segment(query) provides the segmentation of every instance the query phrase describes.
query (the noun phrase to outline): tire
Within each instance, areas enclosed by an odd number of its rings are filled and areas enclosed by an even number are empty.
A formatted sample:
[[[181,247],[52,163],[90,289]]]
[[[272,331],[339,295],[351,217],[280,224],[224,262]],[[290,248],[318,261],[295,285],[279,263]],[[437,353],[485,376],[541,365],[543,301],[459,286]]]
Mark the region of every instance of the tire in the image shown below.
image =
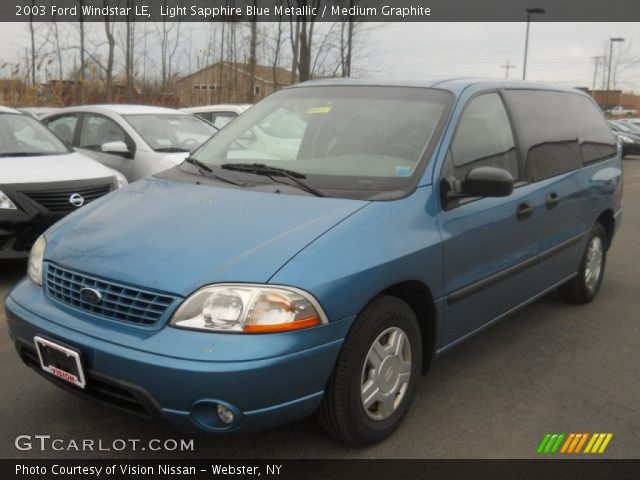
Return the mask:
[[[318,422],[328,435],[353,446],[365,446],[377,443],[389,436],[399,427],[407,413],[421,372],[422,356],[422,344],[420,330],[415,313],[404,301],[392,296],[379,296],[366,307],[356,319],[346,339],[317,414]],[[363,397],[369,399],[365,408]],[[363,392],[364,387],[368,397]]]
[[[596,296],[600,288],[604,275],[606,260],[606,255],[608,246],[606,233],[604,228],[600,223],[596,223],[592,229],[584,252],[582,257],[577,275],[571,280],[560,287],[559,291],[561,295],[566,301],[577,304],[583,304],[591,302]],[[597,260],[598,256],[600,260],[598,264]],[[595,279],[592,275],[596,275]]]

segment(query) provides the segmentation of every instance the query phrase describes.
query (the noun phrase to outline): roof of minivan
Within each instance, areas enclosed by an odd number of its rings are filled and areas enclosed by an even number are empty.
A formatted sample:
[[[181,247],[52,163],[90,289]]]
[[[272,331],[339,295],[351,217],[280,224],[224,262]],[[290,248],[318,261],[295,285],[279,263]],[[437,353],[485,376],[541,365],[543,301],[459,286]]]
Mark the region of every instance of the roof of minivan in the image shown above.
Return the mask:
[[[8,107],[0,106],[0,112],[5,113],[11,113],[20,114],[22,113],[14,109]]]
[[[531,89],[550,90],[571,93],[583,93],[580,89],[552,84],[512,80],[501,80],[471,77],[458,77],[460,78],[438,79],[428,79],[416,81],[375,79],[334,79],[314,80],[291,85],[284,88],[297,88],[307,86],[349,85],[356,86],[389,86],[423,88],[437,88],[450,91],[455,94],[459,94],[468,87],[477,86],[489,89],[501,88],[510,89]]]
[[[55,113],[59,113],[67,111],[75,111],[110,112],[121,115],[132,114],[174,114],[178,113],[183,114],[187,114],[179,110],[163,107],[143,105],[121,104],[98,104],[96,105],[84,105],[72,107],[61,108]]]

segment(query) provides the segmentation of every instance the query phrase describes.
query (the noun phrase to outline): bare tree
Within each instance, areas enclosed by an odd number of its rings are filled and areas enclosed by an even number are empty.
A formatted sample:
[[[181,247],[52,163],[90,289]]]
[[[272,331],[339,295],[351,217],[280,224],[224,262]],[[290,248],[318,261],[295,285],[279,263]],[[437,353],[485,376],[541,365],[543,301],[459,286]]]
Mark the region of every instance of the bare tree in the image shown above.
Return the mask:
[[[277,31],[275,37],[273,53],[272,68],[274,91],[277,91],[279,88],[279,84],[278,69],[280,58],[280,53],[282,45],[282,31],[283,29],[282,16],[280,16],[277,26]]]
[[[180,44],[181,30],[181,22],[168,22],[164,19],[159,26],[156,23],[156,32],[158,36],[160,44],[161,82],[163,95],[167,93],[171,81],[173,77],[173,70],[174,58]],[[167,2],[164,1],[165,7]]]
[[[104,22],[105,34],[107,39],[108,47],[107,63],[105,69],[106,76],[105,87],[106,101],[111,102],[113,98],[113,73],[115,53],[115,38],[114,34],[115,24],[108,15],[104,15]],[[107,0],[103,0],[103,4],[106,8],[108,5]]]
[[[86,78],[85,73],[86,63],[85,52],[86,54],[85,35],[84,14],[83,12],[84,0],[79,0],[79,10],[78,8],[79,16],[79,57],[80,61],[79,72],[79,80],[77,84],[77,91],[76,95],[80,100],[81,103],[85,103],[85,88]]]
[[[125,54],[125,66],[126,88],[127,102],[133,102],[134,76],[134,50],[135,28],[134,2],[133,0],[127,0],[127,7],[129,7],[129,17],[126,23]]]
[[[257,61],[256,54],[258,39],[258,32],[256,15],[250,23],[250,43],[249,68],[250,80],[248,86],[247,98],[249,103],[255,103],[256,91],[256,71]],[[255,0],[254,0],[253,4],[255,7]]]

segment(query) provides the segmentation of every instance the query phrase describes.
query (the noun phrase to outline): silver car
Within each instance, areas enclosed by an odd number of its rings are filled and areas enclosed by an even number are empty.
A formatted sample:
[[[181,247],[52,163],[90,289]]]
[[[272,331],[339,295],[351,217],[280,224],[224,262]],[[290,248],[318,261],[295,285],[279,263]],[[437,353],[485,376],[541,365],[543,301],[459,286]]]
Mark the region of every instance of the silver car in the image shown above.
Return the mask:
[[[115,105],[94,105],[63,108],[41,120],[44,124],[66,142],[77,150],[120,172],[131,182],[160,171],[166,170],[182,162],[189,154],[217,131],[211,124],[193,115],[177,110],[162,107],[113,104]]]

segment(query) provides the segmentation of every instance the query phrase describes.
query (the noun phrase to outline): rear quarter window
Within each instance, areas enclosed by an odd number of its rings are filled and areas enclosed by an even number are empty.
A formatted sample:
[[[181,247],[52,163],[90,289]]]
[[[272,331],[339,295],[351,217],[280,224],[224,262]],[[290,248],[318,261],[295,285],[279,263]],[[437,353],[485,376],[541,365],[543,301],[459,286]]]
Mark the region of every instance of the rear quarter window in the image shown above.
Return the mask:
[[[590,99],[580,95],[568,95],[570,102],[569,108],[580,140],[580,150],[583,163],[587,164],[613,157],[617,154],[616,140],[612,134],[610,129],[598,108]]]

